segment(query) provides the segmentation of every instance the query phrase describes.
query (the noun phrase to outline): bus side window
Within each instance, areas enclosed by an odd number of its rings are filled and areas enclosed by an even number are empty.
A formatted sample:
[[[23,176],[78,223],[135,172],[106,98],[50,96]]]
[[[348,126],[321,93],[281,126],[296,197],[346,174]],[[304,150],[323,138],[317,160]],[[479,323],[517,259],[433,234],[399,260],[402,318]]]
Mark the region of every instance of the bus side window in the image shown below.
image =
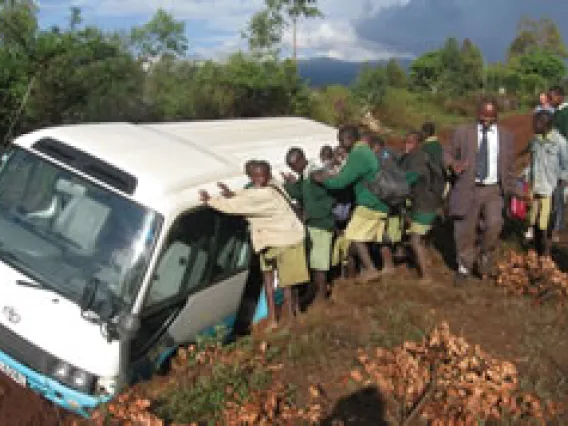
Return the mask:
[[[216,217],[217,222],[216,226],[215,241],[216,248],[212,268],[212,282],[217,282],[229,277],[234,274],[242,271],[248,267],[251,248],[248,239],[248,230],[246,221],[240,217],[221,214],[217,212]]]
[[[188,294],[199,289],[204,284],[210,282],[209,270],[211,261],[212,245],[215,228],[215,215],[210,209],[200,209],[182,215],[174,223],[165,247],[162,252],[153,276],[150,289],[146,299],[145,308],[150,308],[168,301],[181,300],[186,298]]]

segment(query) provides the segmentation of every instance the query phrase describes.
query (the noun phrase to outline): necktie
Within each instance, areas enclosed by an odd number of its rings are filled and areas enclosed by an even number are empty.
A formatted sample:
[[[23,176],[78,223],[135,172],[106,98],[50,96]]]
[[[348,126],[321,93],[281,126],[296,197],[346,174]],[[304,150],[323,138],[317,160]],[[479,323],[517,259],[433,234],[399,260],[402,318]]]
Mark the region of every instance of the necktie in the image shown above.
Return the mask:
[[[483,127],[481,140],[477,154],[476,161],[476,177],[482,182],[487,178],[489,166],[488,163],[489,150],[488,141],[487,128]]]

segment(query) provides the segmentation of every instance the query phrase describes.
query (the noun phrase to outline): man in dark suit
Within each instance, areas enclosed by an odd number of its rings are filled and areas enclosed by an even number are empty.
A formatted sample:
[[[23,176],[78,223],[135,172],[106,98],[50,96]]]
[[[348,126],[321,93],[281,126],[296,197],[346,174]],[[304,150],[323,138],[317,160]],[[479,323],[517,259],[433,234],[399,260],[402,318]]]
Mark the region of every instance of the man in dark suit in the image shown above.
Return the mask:
[[[494,251],[497,247],[503,225],[504,196],[512,194],[515,190],[514,181],[514,161],[515,155],[514,138],[510,133],[497,124],[498,110],[495,101],[484,100],[479,104],[477,123],[461,126],[455,131],[452,141],[445,154],[447,165],[452,168],[456,176],[450,195],[449,213],[454,219],[454,227],[458,266],[455,284],[462,284],[467,281],[477,263],[479,275],[484,279],[492,272]],[[479,227],[481,218],[483,226]]]

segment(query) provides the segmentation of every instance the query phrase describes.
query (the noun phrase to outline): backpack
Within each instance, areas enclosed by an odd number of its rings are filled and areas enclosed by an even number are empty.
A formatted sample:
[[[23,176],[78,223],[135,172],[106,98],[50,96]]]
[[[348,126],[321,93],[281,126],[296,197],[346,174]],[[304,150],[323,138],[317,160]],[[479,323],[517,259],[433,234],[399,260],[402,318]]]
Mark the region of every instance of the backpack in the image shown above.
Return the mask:
[[[443,165],[439,162],[433,161],[430,155],[428,155],[427,167],[429,172],[428,181],[428,188],[430,192],[435,199],[440,204],[442,204],[445,190],[446,182],[446,176],[445,171]]]
[[[404,171],[393,162],[387,165],[385,164],[377,173],[372,181],[363,182],[367,189],[383,202],[392,207],[396,207],[404,204],[409,196],[410,196],[411,190],[410,186],[406,179],[406,172]]]

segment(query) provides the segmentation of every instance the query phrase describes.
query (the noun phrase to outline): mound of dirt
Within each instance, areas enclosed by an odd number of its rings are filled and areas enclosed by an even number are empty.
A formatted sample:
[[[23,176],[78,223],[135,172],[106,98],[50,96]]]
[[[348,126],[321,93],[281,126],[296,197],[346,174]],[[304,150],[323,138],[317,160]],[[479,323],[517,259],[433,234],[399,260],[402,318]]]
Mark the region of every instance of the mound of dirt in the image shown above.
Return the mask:
[[[59,410],[47,401],[30,391],[18,385],[4,375],[0,373],[0,424],[6,426],[58,426],[61,422]]]

